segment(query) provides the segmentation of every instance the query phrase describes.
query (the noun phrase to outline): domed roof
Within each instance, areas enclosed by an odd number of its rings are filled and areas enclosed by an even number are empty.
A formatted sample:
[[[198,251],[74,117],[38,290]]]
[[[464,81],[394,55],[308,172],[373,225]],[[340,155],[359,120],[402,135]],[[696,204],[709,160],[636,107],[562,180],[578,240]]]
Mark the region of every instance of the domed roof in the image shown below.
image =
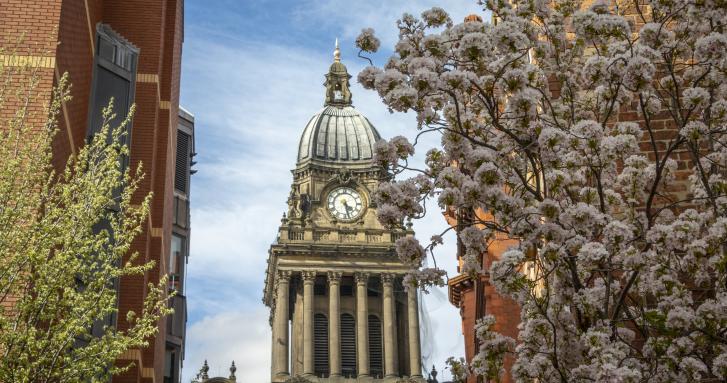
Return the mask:
[[[319,160],[327,162],[370,162],[373,157],[373,149],[375,142],[382,138],[366,117],[361,114],[350,105],[342,106],[327,105],[310,119],[304,130],[299,143],[298,163],[310,160]]]
[[[347,69],[345,65],[339,61],[332,63],[329,69],[329,72],[339,74],[348,74]]]
[[[346,67],[340,60],[340,52],[337,39],[334,53],[334,60],[327,73],[325,82],[326,94],[324,108],[312,117],[306,126],[300,139],[298,157],[298,165],[310,161],[322,162],[328,165],[360,163],[370,163],[373,158],[374,143],[380,139],[380,135],[367,119],[352,106],[351,95],[349,81],[351,77],[348,73]]]

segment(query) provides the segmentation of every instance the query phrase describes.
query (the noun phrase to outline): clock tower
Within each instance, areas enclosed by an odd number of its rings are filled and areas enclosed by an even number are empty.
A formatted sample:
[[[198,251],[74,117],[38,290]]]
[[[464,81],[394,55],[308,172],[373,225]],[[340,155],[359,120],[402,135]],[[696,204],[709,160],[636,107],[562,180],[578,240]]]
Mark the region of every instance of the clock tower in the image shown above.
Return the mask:
[[[325,106],[309,120],[302,132],[286,213],[282,217],[277,240],[270,246],[263,301],[270,309],[270,322],[272,329],[271,382],[396,382],[408,377],[413,382],[422,382],[417,292],[403,288],[402,278],[409,269],[395,255],[394,244],[398,238],[414,235],[410,228],[387,229],[378,222],[372,195],[379,182],[382,170],[373,163],[374,143],[381,138],[369,120],[352,106],[348,69],[340,60],[340,52],[336,43],[333,62],[325,78]]]

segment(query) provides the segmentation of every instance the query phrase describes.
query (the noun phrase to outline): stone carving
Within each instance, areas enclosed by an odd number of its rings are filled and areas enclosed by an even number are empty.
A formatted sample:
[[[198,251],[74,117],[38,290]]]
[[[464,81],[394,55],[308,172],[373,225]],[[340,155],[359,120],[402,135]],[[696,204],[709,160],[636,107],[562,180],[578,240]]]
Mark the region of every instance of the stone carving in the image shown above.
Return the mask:
[[[314,271],[302,271],[302,277],[305,283],[306,282],[311,282],[315,281],[315,280],[317,273]]]
[[[336,283],[340,283],[340,280],[342,276],[342,272],[330,271],[327,274],[328,279],[330,284]]]
[[[291,188],[287,202],[288,204],[288,208],[287,219],[299,219],[304,220],[308,215],[310,211],[310,196],[306,193],[298,193],[297,185],[293,184]]]
[[[285,381],[285,383],[313,383],[312,381],[302,376],[298,375],[295,376],[290,378]]]
[[[298,203],[297,205],[298,194],[297,189],[295,184],[293,184],[290,191],[288,199],[287,198],[288,210],[287,217],[291,219],[298,217],[300,213],[298,210]]]
[[[396,275],[395,274],[387,273],[383,273],[382,275],[381,273],[381,278],[382,284],[389,284],[389,285],[393,283],[396,277]]]
[[[300,211],[301,217],[299,218],[307,218],[310,211],[310,198],[308,194],[306,193],[302,193],[298,201],[298,211]]]
[[[230,369],[229,368],[230,372],[229,380],[232,381],[236,381],[236,375],[235,375],[237,368],[236,368],[234,360],[233,359]]]
[[[198,374],[197,375],[197,380],[203,382],[209,379],[208,373],[209,369],[208,363],[206,359],[203,365]]]
[[[237,369],[233,360],[230,369],[229,367],[230,374],[228,378],[216,377],[210,378],[208,374],[209,370],[209,366],[206,359],[203,365],[199,372],[194,379],[192,379],[191,383],[233,383],[237,382],[235,372],[236,374]]]
[[[288,270],[278,270],[278,280],[280,281],[284,281],[288,282],[290,280],[292,273],[292,271]]]
[[[371,274],[364,272],[358,272],[354,274],[355,280],[357,284],[366,284],[369,278],[369,275]]]
[[[335,183],[339,185],[345,185],[355,183],[359,179],[347,168],[342,166],[329,180],[329,182]]]

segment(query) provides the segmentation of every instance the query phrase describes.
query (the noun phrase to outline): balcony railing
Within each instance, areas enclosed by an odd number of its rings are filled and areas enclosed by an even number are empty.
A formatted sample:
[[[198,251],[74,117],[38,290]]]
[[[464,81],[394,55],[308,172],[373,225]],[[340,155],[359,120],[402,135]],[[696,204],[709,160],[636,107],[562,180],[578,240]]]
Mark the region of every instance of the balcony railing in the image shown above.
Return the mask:
[[[352,243],[392,243],[401,238],[405,237],[409,233],[404,231],[382,231],[380,230],[374,231],[362,229],[356,230],[347,229],[347,230],[304,228],[281,228],[279,235],[279,240],[284,241],[300,241],[323,242]]]

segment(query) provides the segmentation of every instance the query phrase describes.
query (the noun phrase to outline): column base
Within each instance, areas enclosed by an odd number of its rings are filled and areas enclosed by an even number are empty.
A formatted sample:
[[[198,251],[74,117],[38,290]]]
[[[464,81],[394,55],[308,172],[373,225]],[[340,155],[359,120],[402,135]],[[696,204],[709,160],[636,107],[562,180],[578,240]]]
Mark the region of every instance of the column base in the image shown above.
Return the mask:
[[[414,375],[416,376],[411,376],[410,379],[420,383],[426,383],[426,379],[422,378],[424,377],[420,375]]]
[[[290,375],[286,373],[280,373],[273,376],[272,381],[274,383],[285,383],[289,378],[290,380]]]

